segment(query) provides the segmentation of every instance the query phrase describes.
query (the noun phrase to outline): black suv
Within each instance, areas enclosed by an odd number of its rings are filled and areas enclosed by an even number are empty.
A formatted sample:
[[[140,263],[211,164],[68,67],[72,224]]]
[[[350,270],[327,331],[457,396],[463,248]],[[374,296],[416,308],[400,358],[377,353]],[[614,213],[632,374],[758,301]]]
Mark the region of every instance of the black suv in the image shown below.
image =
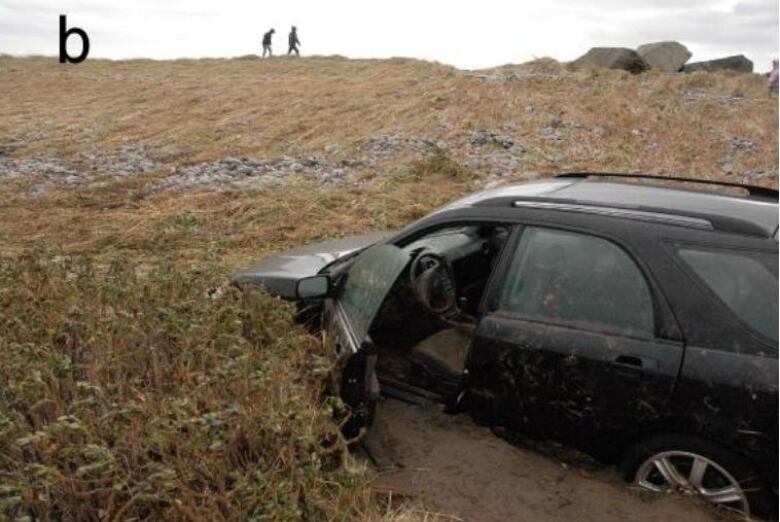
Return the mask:
[[[300,318],[320,328],[337,361],[334,388],[352,408],[350,431],[370,424],[374,404],[381,392],[407,400],[442,402],[455,411],[468,410],[478,422],[505,426],[534,436],[557,439],[606,461],[619,463],[627,479],[648,490],[695,493],[719,505],[765,516],[775,512],[778,470],[778,192],[760,187],[638,175],[568,174],[542,181],[504,187],[468,196],[436,211],[399,232],[350,238],[289,251],[234,276],[237,283],[259,283],[275,294],[300,301]],[[741,196],[690,189],[703,187],[745,193]]]

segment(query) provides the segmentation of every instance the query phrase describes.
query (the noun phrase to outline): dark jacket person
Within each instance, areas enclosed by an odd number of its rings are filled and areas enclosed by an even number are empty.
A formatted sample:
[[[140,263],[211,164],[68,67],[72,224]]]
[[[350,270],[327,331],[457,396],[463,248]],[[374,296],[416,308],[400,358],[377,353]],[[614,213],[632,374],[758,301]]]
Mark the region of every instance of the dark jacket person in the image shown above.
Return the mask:
[[[270,31],[266,32],[263,36],[262,42],[263,52],[262,56],[265,57],[267,52],[269,57],[272,56],[272,37],[275,32],[276,31],[272,28]]]
[[[289,43],[288,56],[294,52],[296,55],[300,55],[298,47],[300,44],[297,34],[297,28],[293,25],[289,34],[288,43]]]

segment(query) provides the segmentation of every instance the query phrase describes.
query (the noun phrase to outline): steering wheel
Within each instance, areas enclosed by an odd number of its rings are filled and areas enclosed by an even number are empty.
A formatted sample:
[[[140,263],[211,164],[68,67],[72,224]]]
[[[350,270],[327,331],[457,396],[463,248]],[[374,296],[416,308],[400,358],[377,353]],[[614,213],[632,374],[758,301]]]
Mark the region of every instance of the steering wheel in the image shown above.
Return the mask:
[[[451,265],[445,257],[430,250],[423,249],[413,260],[409,269],[411,287],[424,307],[435,314],[446,317],[458,315],[457,299],[455,283]]]

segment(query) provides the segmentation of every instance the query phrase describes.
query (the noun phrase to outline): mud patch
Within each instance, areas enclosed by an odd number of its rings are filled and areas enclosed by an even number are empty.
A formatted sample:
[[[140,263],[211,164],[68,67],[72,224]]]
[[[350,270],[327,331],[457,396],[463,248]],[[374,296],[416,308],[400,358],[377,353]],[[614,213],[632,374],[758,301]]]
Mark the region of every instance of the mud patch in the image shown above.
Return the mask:
[[[378,489],[416,498],[432,511],[449,515],[455,520],[487,522],[522,521],[633,521],[683,520],[691,522],[719,520],[716,513],[692,499],[674,496],[654,496],[635,491],[619,480],[612,468],[604,467],[581,456],[544,453],[512,445],[498,437],[489,429],[476,426],[466,415],[450,416],[442,413],[435,407],[412,406],[395,400],[387,400],[380,404],[376,420],[365,444],[378,469],[375,485]]]

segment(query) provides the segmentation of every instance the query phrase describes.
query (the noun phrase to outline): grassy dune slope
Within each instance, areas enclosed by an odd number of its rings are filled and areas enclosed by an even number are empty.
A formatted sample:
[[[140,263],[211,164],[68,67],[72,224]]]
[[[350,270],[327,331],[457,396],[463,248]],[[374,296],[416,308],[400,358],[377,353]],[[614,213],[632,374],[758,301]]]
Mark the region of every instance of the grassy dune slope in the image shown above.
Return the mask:
[[[208,193],[139,197],[133,192],[146,178],[164,178],[170,168],[231,156],[247,155],[269,158],[322,151],[324,146],[339,146],[346,156],[359,155],[361,141],[388,134],[449,140],[451,160],[466,165],[461,140],[471,132],[482,129],[509,135],[526,151],[505,180],[530,178],[567,170],[639,171],[741,181],[743,173],[769,173],[752,182],[776,185],[778,145],[776,100],[767,98],[762,77],[751,75],[707,74],[633,76],[617,71],[570,71],[550,60],[502,68],[499,73],[519,72],[519,79],[500,81],[484,80],[441,65],[408,60],[356,61],[334,58],[256,60],[142,61],[118,62],[90,61],[76,67],[59,66],[52,59],[0,59],[0,145],[10,144],[9,157],[54,157],[77,163],[84,153],[116,149],[125,144],[142,144],[164,167],[155,173],[118,180],[79,191],[48,192],[47,197],[31,200],[20,193],[24,180],[0,185],[4,201],[0,218],[0,249],[16,252],[40,245],[63,247],[65,253],[121,251],[122,255],[149,261],[150,254],[194,259],[210,252],[232,267],[263,250],[339,233],[398,226],[452,196],[482,185],[488,176],[477,167],[454,180],[400,175],[415,158],[402,153],[369,172],[358,173],[359,182],[342,189],[291,187],[257,193]],[[189,230],[181,231],[165,224],[186,211],[195,217]],[[750,140],[749,150],[734,148],[734,139]]]
[[[602,126],[603,133],[581,133],[559,166],[548,169],[580,167],[678,172],[696,176],[711,176],[728,150],[724,137],[752,137],[764,147],[771,164],[777,152],[776,103],[765,95],[763,79],[757,75],[701,74],[672,76],[655,73],[635,77],[618,71],[566,71],[562,65],[547,60],[502,68],[498,71],[525,73],[524,78],[508,81],[486,81],[442,65],[402,59],[376,61],[323,58],[279,60],[128,61],[124,62],[90,61],[76,67],[59,66],[48,59],[2,59],[3,117],[0,127],[1,135],[29,137],[23,153],[73,154],[93,146],[112,147],[127,141],[147,143],[166,159],[181,161],[211,159],[227,154],[275,154],[293,151],[314,151],[329,143],[350,144],[355,140],[392,131],[448,137],[473,128],[491,128],[510,121],[520,127],[517,133],[527,147],[546,148],[535,132],[558,116],[586,127]],[[632,129],[640,130],[647,140],[630,139]],[[765,165],[758,160],[746,162],[745,167]]]
[[[778,103],[765,95],[763,78],[750,75],[711,74],[631,76],[617,71],[571,71],[549,60],[469,74],[445,66],[409,60],[355,61],[338,58],[114,62],[90,60],[78,66],[59,66],[53,58],[0,58],[0,63],[0,163],[53,157],[79,170],[94,151],[113,151],[129,144],[144,146],[157,165],[152,171],[130,176],[98,175],[79,187],[55,184],[39,195],[31,192],[37,173],[0,180],[0,519],[33,512],[45,519],[89,520],[156,519],[321,519],[414,517],[414,512],[396,511],[370,492],[367,474],[345,453],[330,412],[339,404],[321,401],[325,366],[317,342],[292,325],[288,308],[258,292],[241,295],[224,288],[227,274],[254,258],[294,244],[367,230],[399,227],[452,198],[493,182],[535,178],[565,170],[641,171],[777,185]],[[443,141],[450,145],[429,155],[405,149],[357,166],[354,177],[342,184],[322,184],[316,179],[292,175],[282,185],[246,190],[198,190],[143,192],[143,186],[186,166],[233,156],[268,158],[314,154],[334,146],[345,159],[366,156],[365,141],[388,135]],[[479,130],[513,139],[518,167],[500,177],[471,162],[469,136]],[[473,148],[492,159],[494,144]]]

